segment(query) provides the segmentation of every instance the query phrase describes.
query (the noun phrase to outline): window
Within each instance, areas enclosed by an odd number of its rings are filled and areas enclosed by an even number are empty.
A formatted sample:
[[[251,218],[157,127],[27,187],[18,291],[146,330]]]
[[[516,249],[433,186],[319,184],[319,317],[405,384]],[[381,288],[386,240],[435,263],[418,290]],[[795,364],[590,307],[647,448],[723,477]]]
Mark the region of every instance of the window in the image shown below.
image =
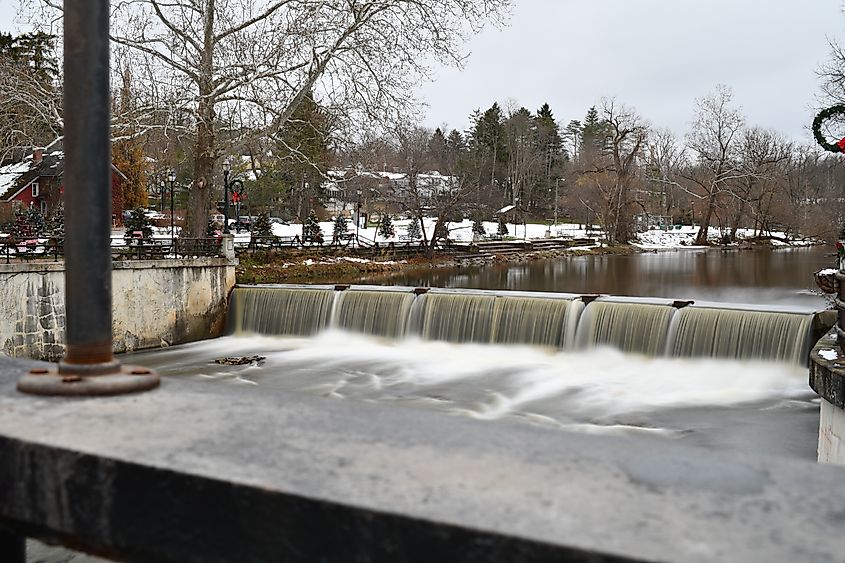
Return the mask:
[[[47,211],[47,205],[46,201],[42,199],[41,201],[40,199],[40,212],[42,215],[46,215]]]
[[[34,198],[39,197],[40,193],[40,187],[38,182],[34,181],[31,185],[31,196]]]

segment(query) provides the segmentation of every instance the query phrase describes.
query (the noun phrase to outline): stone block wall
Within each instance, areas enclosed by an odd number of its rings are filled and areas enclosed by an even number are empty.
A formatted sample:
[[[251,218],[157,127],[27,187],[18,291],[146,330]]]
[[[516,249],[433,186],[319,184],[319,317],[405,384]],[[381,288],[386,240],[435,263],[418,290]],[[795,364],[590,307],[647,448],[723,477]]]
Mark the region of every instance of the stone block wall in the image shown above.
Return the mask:
[[[113,318],[114,352],[122,352],[188,342],[219,336],[223,333],[229,293],[235,282],[234,263],[222,258],[115,262],[113,273]],[[0,353],[8,356],[57,361],[64,354],[65,304],[63,263],[0,264]]]

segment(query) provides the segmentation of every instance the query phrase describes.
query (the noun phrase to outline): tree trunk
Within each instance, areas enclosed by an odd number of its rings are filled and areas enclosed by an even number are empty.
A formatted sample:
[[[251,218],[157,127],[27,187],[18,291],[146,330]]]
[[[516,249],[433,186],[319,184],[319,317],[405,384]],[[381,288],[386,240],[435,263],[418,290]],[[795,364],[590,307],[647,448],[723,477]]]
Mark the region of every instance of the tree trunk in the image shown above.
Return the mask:
[[[716,195],[715,190],[712,190],[709,197],[707,209],[703,217],[702,223],[696,237],[695,242],[696,245],[706,245],[709,228],[713,213],[715,209],[716,199]]]
[[[207,0],[204,23],[203,51],[198,71],[198,86],[199,100],[196,114],[198,119],[194,176],[194,181],[189,197],[189,205],[187,221],[187,236],[200,238],[205,237],[208,223],[208,214],[211,203],[213,172],[216,156],[215,152],[214,121],[215,117],[214,104],[211,95],[213,91],[213,61],[214,39],[213,27],[214,23],[215,0]]]
[[[213,171],[215,161],[214,148],[214,136],[211,124],[213,113],[209,107],[198,128],[194,174],[194,182],[190,193],[187,226],[188,236],[200,238],[206,235],[209,209],[211,205],[211,198]]]

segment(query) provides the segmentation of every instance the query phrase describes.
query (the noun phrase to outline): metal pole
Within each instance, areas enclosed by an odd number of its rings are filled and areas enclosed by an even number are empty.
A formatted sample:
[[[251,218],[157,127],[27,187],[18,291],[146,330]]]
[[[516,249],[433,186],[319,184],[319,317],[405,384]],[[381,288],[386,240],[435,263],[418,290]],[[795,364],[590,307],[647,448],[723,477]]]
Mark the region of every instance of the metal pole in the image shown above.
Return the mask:
[[[174,182],[172,179],[170,182],[170,216],[171,246],[171,250],[172,252],[175,242],[175,237],[174,206]]]
[[[159,190],[161,197],[161,201],[159,210],[163,215],[163,212],[165,208],[165,196],[166,190],[164,181],[162,181],[159,186]]]
[[[359,200],[356,205],[357,210],[356,217],[356,247],[360,245],[359,237],[361,213],[361,204]]]
[[[111,190],[110,171],[111,159],[109,97],[109,4],[106,0],[74,0],[64,15],[65,58],[64,63],[65,89],[64,108],[73,108],[65,114],[64,152],[65,220],[67,347],[64,363],[71,364],[113,363],[112,344],[112,315],[111,254],[107,250],[110,244]]]
[[[228,223],[229,213],[229,198],[228,191],[229,183],[228,185],[229,170],[224,169],[224,223],[223,234],[229,234],[230,232]]]
[[[0,528],[0,560],[10,563],[25,563],[26,559],[25,538]]]
[[[24,392],[48,395],[91,395],[114,394],[150,389],[159,385],[159,378],[152,370],[119,365],[112,353],[112,265],[110,243],[112,208],[109,69],[109,0],[74,0],[66,3],[64,13],[64,107],[70,109],[65,113],[64,134],[65,268],[66,354],[56,369],[34,368],[18,382],[18,389]]]

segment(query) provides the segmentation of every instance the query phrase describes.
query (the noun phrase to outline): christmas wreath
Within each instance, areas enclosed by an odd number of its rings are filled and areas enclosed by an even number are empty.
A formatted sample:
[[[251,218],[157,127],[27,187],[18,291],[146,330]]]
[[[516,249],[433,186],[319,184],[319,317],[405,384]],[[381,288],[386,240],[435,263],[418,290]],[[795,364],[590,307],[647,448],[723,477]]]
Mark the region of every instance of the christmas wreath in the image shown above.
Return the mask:
[[[815,118],[813,122],[812,128],[815,139],[821,147],[830,152],[845,152],[845,137],[833,144],[829,143],[822,133],[821,129],[823,122],[835,116],[845,114],[845,105],[836,105],[829,108],[822,110]]]

